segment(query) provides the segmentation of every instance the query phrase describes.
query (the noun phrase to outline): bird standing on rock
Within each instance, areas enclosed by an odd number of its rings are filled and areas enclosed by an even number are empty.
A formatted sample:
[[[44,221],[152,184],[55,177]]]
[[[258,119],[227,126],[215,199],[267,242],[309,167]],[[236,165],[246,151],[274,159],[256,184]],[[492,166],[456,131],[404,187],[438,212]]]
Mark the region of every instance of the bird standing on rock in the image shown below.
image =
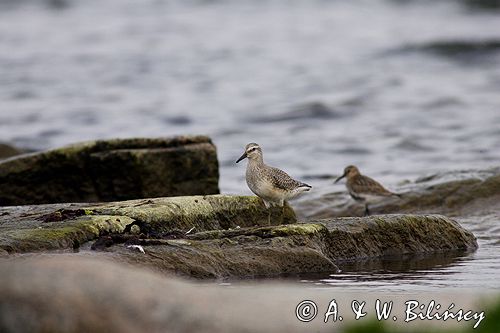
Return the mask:
[[[246,182],[251,191],[263,200],[267,209],[273,205],[277,205],[284,207],[285,201],[293,199],[302,193],[310,190],[312,186],[293,179],[285,172],[277,168],[266,165],[263,160],[263,155],[261,147],[255,143],[250,143],[246,145],[244,152],[236,162],[237,163],[246,158],[249,160],[246,171]]]
[[[369,177],[361,174],[358,168],[353,165],[349,165],[344,169],[344,173],[334,181],[336,183],[346,176],[347,179],[346,186],[350,195],[354,200],[365,203],[365,216],[371,215],[370,213],[368,205],[382,197],[396,196],[401,197],[401,195],[392,192],[383,187],[380,183]]]

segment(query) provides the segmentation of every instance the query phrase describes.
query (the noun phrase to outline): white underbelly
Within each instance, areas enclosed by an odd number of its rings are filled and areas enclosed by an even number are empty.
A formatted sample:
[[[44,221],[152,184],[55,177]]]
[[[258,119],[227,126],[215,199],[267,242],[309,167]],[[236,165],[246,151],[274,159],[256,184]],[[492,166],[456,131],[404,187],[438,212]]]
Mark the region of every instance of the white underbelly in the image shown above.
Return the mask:
[[[260,197],[267,201],[274,202],[280,202],[287,199],[285,191],[278,189],[274,187],[268,182],[262,181],[258,181],[260,182],[250,183],[249,181],[248,185],[251,191]]]
[[[367,203],[375,203],[381,201],[383,198],[383,196],[380,196],[368,194],[361,194],[357,193],[353,195],[359,198],[363,201]]]

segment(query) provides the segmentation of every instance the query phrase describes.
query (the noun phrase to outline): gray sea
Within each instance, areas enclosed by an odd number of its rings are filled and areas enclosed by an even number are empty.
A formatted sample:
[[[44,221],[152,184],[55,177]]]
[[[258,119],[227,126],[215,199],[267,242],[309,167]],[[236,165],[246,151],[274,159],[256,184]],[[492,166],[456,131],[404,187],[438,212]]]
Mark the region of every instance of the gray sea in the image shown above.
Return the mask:
[[[310,199],[343,189],[342,185],[333,185],[332,179],[348,164],[357,164],[361,170],[395,190],[419,177],[448,171],[483,169],[500,165],[500,8],[492,1],[306,0],[0,0],[0,140],[28,149],[40,150],[97,138],[206,134],[212,137],[217,146],[221,167],[221,192],[235,194],[250,194],[244,180],[244,165],[235,163],[247,142],[258,142],[263,148],[267,162],[314,186]],[[382,290],[433,290],[458,287],[500,289],[500,241],[499,212],[481,212],[481,218],[460,221],[478,236],[480,248],[475,254],[360,264],[344,267],[342,273],[297,279],[312,285]]]

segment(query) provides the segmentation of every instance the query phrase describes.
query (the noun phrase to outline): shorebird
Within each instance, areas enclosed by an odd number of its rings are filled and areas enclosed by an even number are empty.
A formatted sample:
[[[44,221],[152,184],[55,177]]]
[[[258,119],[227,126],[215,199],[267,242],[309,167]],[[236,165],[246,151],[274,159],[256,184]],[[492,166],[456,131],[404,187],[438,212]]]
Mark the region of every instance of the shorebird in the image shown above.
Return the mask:
[[[401,195],[392,192],[383,187],[380,183],[369,177],[361,174],[357,167],[353,165],[349,165],[344,169],[344,173],[334,181],[336,183],[346,176],[347,179],[346,186],[350,195],[354,200],[365,203],[365,216],[370,215],[370,213],[368,205],[382,197],[399,196]]]
[[[263,160],[263,155],[261,147],[255,143],[250,143],[246,145],[244,152],[236,162],[237,163],[246,158],[249,160],[246,171],[246,182],[251,191],[263,200],[267,209],[274,205],[284,206],[285,201],[293,199],[302,193],[310,190],[312,187],[305,183],[293,179],[285,172],[277,168],[266,165]]]

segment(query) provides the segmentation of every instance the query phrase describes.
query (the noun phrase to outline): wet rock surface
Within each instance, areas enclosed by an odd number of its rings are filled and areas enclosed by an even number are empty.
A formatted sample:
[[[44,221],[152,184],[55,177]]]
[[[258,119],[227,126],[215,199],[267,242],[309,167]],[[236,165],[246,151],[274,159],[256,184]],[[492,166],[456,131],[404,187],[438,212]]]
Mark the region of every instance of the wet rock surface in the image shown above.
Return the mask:
[[[231,228],[269,225],[269,220],[275,224],[296,222],[295,213],[289,206],[268,212],[261,200],[256,197],[211,195],[134,200],[99,204],[59,204],[7,207],[0,208],[0,249],[12,253],[34,252],[48,250],[66,250],[77,249],[84,243],[112,233],[121,233],[131,231],[136,228],[148,237],[157,237],[177,231],[182,233]]]
[[[14,157],[0,162],[0,206],[68,202],[91,202],[121,200],[166,196],[219,194],[218,181],[219,172],[216,149],[209,138],[204,136],[184,136],[180,137],[151,139],[120,139],[88,142],[43,152]]]
[[[393,255],[432,253],[440,253],[448,251],[469,251],[478,247],[474,236],[455,222],[443,216],[385,215],[362,218],[337,218],[296,223],[294,211],[288,206],[268,211],[258,197],[244,197],[215,195],[135,200],[95,205],[76,204],[11,207],[0,209],[0,249],[8,253],[44,252],[48,250],[73,251],[90,256],[103,256],[118,261],[151,268],[158,271],[194,278],[237,278],[273,276],[309,272],[334,272],[338,270],[336,263],[351,260],[376,258]]]
[[[457,223],[443,216],[392,215],[363,218],[343,218],[311,221],[307,223],[262,227],[207,231],[188,235],[181,235],[180,239],[147,239],[139,237],[123,238],[101,249],[106,251],[105,256],[118,254],[123,261],[141,265],[165,272],[174,272],[182,276],[198,278],[242,278],[311,272],[334,272],[338,270],[336,263],[393,256],[431,254],[462,251],[462,253],[476,249],[477,245],[474,235],[464,229]],[[130,251],[127,244],[140,245],[144,251]]]

